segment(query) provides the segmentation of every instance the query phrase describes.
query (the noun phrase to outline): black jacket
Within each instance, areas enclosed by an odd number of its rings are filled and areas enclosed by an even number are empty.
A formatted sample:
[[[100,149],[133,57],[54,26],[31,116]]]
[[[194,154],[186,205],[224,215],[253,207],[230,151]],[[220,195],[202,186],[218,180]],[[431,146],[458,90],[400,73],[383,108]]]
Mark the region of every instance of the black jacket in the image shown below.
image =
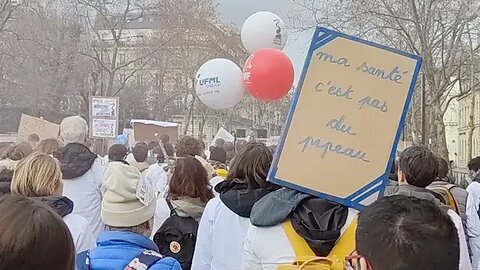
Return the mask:
[[[97,155],[92,152],[85,146],[81,144],[75,143],[70,143],[55,153],[55,157],[59,160],[62,173],[63,173],[63,179],[73,179],[79,177],[83,175],[88,171],[89,171],[97,157]]]

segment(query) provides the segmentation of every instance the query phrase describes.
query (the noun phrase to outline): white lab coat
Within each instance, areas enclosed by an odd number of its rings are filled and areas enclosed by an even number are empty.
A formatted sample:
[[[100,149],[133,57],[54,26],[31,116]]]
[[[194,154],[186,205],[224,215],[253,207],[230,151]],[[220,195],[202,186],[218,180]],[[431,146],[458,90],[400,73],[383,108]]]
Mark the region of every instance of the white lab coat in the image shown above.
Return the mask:
[[[96,241],[91,230],[90,225],[86,219],[78,215],[74,214],[69,214],[62,218],[64,222],[67,226],[72,236],[75,248],[77,254],[82,252],[86,250],[90,250],[96,246]]]
[[[276,270],[279,264],[291,264],[295,259],[295,253],[285,233],[281,224],[271,227],[261,228],[250,225],[248,231],[245,241],[245,247],[242,257],[241,270]],[[461,218],[453,211],[449,209],[448,214],[454,223],[458,233],[460,248],[460,253],[459,270],[472,270],[471,266]],[[356,215],[356,211],[349,208],[349,214],[346,223],[342,229],[342,234],[345,230]]]
[[[241,270],[276,270],[280,264],[291,264],[296,260],[295,252],[289,241],[283,228],[282,224],[270,227],[257,227],[250,224],[245,241],[241,265]],[[349,209],[348,217],[344,226],[342,227],[341,232],[343,234],[357,214],[357,210]]]
[[[192,266],[191,270],[240,270],[241,258],[243,251],[244,242],[250,222],[248,218],[241,217],[226,207],[218,196],[209,201],[205,209],[199,225],[195,250]]]
[[[91,168],[86,173],[79,177],[72,179],[67,179],[63,180],[63,195],[67,197],[74,202],[74,208],[72,213],[84,217],[89,223],[93,233],[94,238],[96,238],[98,234],[103,228],[103,224],[100,217],[102,196],[100,188],[102,184],[102,179],[108,164],[102,158],[96,158]]]
[[[467,220],[467,233],[469,237],[469,240],[471,252],[471,256],[473,269],[479,269],[480,255],[480,219],[478,211],[479,211],[480,197],[480,183],[473,181],[467,188],[468,195],[467,202],[466,212]]]
[[[165,197],[168,184],[168,175],[166,171],[163,169],[168,165],[165,163],[155,163],[157,164],[152,164],[147,171],[146,176],[147,180],[156,188],[160,197]]]

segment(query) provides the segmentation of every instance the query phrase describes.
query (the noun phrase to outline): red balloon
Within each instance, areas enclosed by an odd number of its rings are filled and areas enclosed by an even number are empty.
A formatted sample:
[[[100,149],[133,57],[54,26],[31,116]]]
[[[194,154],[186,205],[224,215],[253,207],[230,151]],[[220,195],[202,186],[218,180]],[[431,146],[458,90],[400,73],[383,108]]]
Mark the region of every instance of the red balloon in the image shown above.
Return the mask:
[[[243,69],[245,86],[252,96],[260,100],[267,101],[274,101],[286,96],[293,84],[294,78],[294,68],[288,56],[280,50],[269,48],[261,49],[253,53],[247,60]]]

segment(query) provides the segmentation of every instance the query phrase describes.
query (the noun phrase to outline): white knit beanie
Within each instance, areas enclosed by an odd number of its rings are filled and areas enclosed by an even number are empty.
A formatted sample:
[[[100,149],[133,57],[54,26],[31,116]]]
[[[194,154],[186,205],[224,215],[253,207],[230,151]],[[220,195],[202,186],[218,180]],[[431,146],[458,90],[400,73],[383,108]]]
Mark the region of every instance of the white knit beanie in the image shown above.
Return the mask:
[[[119,162],[111,162],[106,171],[103,180],[102,191],[103,195],[101,213],[101,217],[104,224],[114,227],[131,227],[139,225],[151,219],[154,215],[156,205],[155,202],[156,200],[152,197],[142,202],[138,195],[137,188],[145,189],[145,185],[146,181],[143,181],[140,171],[135,167]],[[149,193],[154,194],[153,187],[147,185],[149,190],[143,190],[141,194]]]
[[[62,140],[65,144],[73,143],[77,143],[84,144],[88,134],[88,124],[85,119],[79,116],[70,116],[72,117],[67,117],[63,119],[60,125],[60,136]]]

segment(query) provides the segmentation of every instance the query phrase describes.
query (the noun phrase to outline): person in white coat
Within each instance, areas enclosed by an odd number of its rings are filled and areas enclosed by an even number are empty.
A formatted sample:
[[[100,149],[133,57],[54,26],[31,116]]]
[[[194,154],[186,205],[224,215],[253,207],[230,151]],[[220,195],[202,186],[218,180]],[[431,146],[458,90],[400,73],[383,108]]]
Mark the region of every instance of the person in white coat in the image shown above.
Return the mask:
[[[148,174],[149,164],[146,160],[147,160],[149,150],[147,144],[143,142],[139,142],[133,147],[132,152],[132,153],[127,156],[126,160],[130,165],[135,167],[141,172],[143,177],[144,177]]]
[[[166,158],[164,154],[160,147],[153,150],[158,154],[156,155],[157,162],[151,165],[147,171],[146,177],[152,184],[156,189],[159,197],[166,198],[166,192],[168,184],[168,175],[167,171],[171,168],[168,168],[168,162],[167,162],[169,158],[173,158],[174,154],[174,148],[172,144],[168,143],[164,143],[164,148],[167,155]]]
[[[272,154],[266,146],[260,143],[250,143],[233,160],[227,179],[217,185],[215,189],[220,195],[209,201],[202,216],[199,226],[192,266],[191,270],[238,270],[241,264],[244,242],[250,222],[250,216],[253,205],[264,196],[281,187],[266,181],[267,174],[272,160]]]
[[[35,197],[51,206],[63,219],[70,231],[75,245],[76,252],[79,253],[94,247],[95,243],[91,228],[86,219],[78,215],[72,213],[74,206],[73,202],[68,197],[62,197],[63,187],[61,170],[56,160],[52,157],[43,153],[35,152],[20,162],[17,167],[14,173],[11,185],[11,189],[12,193],[21,194],[28,197]]]
[[[339,238],[346,230],[357,215],[357,211],[338,204],[286,188],[282,188],[265,196],[254,205],[250,218],[251,222],[246,236],[240,270],[276,270],[281,265],[292,265],[296,259],[296,253],[284,229],[284,222],[289,220],[295,230],[307,243],[315,254],[322,257],[327,256]]]
[[[79,116],[72,116],[62,120],[60,127],[60,137],[65,146],[53,155],[59,160],[61,169],[63,175],[64,195],[74,202],[74,206],[73,213],[77,214],[87,219],[92,229],[95,238],[104,227],[100,218],[101,204],[102,197],[100,188],[102,184],[102,179],[108,164],[105,160],[92,153],[89,148],[84,145],[86,139],[88,135],[88,125],[86,121]]]
[[[466,213],[467,219],[467,233],[469,237],[470,248],[471,254],[471,258],[473,269],[480,269],[480,215],[479,217],[480,205],[480,157],[476,157],[468,163],[468,167],[470,171],[470,177],[473,181],[468,185],[467,190],[468,194],[467,201]]]

